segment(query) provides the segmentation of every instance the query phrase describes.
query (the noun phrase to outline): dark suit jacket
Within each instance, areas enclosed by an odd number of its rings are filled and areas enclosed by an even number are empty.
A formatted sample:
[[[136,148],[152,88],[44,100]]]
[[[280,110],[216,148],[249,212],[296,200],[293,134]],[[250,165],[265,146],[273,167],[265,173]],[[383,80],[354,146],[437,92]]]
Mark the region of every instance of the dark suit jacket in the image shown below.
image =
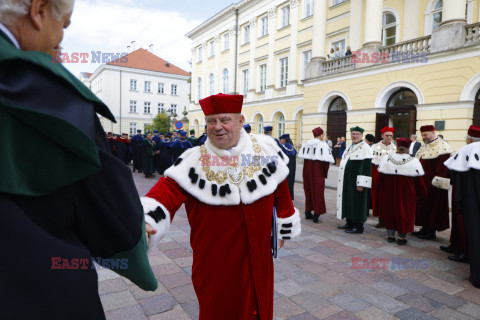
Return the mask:
[[[414,157],[421,146],[421,143],[417,141],[415,143],[412,151],[413,151],[411,155],[412,156]]]

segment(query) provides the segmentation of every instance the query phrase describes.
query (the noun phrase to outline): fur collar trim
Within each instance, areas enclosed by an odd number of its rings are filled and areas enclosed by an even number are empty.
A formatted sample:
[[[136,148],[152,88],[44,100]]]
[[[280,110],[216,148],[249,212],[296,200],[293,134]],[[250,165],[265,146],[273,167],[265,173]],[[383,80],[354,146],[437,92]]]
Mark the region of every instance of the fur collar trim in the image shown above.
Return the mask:
[[[373,157],[373,153],[372,149],[366,142],[362,140],[362,141],[356,144],[351,144],[345,151],[343,155],[342,159],[349,160],[359,160],[372,159]]]
[[[320,161],[331,163],[335,163],[332,153],[329,146],[324,142],[318,139],[314,138],[306,142],[301,148],[298,156],[304,159]]]
[[[396,154],[390,154],[384,157],[381,162],[379,166],[378,171],[384,174],[396,175],[400,175],[404,176],[413,177],[423,176],[424,172],[423,168],[420,162],[417,158],[412,157],[408,154]]]
[[[480,170],[480,142],[474,142],[467,145],[458,150],[455,155],[449,158],[445,163],[445,165],[448,169],[459,172],[465,172],[471,169]]]
[[[389,155],[397,153],[396,152],[396,146],[392,143],[391,142],[388,146],[383,143],[383,141],[380,142],[373,145],[372,146],[373,156],[372,163],[376,165],[378,165],[381,163],[382,159],[385,155]]]
[[[445,141],[437,138],[437,139],[428,144],[423,143],[415,156],[419,159],[423,159],[427,160],[430,159],[434,159],[440,156],[441,155],[448,154],[452,154],[453,152],[449,144]]]
[[[284,181],[289,173],[288,165],[288,158],[280,149],[275,140],[268,136],[248,134],[241,128],[240,140],[236,147],[230,150],[220,149],[212,145],[208,138],[204,146],[196,147],[186,150],[169,169],[165,171],[165,176],[174,180],[186,191],[201,202],[212,205],[237,205],[241,203],[250,204],[265,196],[272,194],[280,183]]]

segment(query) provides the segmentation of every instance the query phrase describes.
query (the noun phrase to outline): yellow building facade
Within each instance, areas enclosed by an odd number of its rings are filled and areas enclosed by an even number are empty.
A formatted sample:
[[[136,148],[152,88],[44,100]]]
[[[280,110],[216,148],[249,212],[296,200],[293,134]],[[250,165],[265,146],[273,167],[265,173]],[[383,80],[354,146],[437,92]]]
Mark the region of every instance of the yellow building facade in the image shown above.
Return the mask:
[[[243,0],[226,8],[187,34],[192,41],[192,101],[189,110],[189,126],[201,133],[205,122],[198,102],[201,98],[221,92],[244,94],[243,114],[255,133],[261,132],[264,125],[274,126],[274,137],[288,132],[297,147],[311,137],[311,130],[320,125],[333,140],[342,136],[348,137],[348,127],[358,125],[379,138],[379,130],[386,125],[395,126],[397,136],[408,136],[418,132],[422,125],[433,124],[455,150],[464,145],[468,126],[480,119],[480,0],[299,0],[281,1]],[[347,46],[351,48],[352,55],[347,55]]]

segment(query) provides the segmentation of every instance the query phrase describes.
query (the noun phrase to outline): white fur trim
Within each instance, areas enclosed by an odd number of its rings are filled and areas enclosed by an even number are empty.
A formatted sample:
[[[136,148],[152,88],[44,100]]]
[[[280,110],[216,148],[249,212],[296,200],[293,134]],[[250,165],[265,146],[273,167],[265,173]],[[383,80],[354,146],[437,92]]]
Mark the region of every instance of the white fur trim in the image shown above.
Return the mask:
[[[465,172],[471,169],[480,170],[480,142],[473,142],[463,147],[456,152],[456,154],[449,158],[445,163],[445,165],[448,169],[459,172]]]
[[[372,178],[369,176],[358,175],[356,183],[357,187],[371,188]]]
[[[373,145],[372,146],[373,156],[372,163],[376,165],[380,164],[384,156],[388,155],[395,154],[396,150],[396,146],[392,143],[391,144],[387,146],[382,141]]]
[[[448,178],[446,178],[435,176],[432,181],[432,185],[438,188],[445,190],[449,190],[451,186],[450,183],[450,179]]]
[[[277,225],[278,239],[283,240],[288,240],[299,236],[301,232],[301,221],[299,212],[297,208],[294,208],[295,212],[290,217],[284,218],[277,218]],[[292,226],[287,226],[290,225]]]
[[[383,158],[379,166],[378,171],[384,174],[396,175],[400,175],[404,176],[413,177],[423,176],[424,172],[423,168],[420,162],[417,158],[412,157],[408,154],[392,154],[394,155],[389,155]],[[394,161],[402,164],[396,164],[392,161]]]
[[[144,210],[145,218],[145,222],[149,224],[156,232],[156,234],[150,236],[148,248],[149,253],[156,247],[161,239],[168,233],[170,226],[171,215],[164,205],[160,203],[154,199],[149,197],[141,197],[141,202]],[[156,210],[159,206],[165,214],[166,218],[161,220],[157,223],[154,219],[149,213]]]
[[[435,140],[428,144],[423,143],[415,156],[419,159],[434,159],[444,154],[452,154],[453,152],[449,144],[445,141],[437,138]]]
[[[245,175],[242,182],[238,185],[231,183],[227,179],[222,185],[218,185],[216,181],[209,181],[202,165],[200,147],[195,147],[187,150],[180,156],[181,162],[177,165],[173,165],[165,172],[165,176],[174,180],[186,191],[201,202],[212,205],[237,205],[241,203],[248,204],[252,203],[265,196],[272,194],[277,188],[279,184],[285,180],[288,175],[289,171],[287,164],[289,160],[276,143],[274,139],[269,136],[261,135],[248,134],[242,128],[239,142],[236,147],[232,148],[230,151],[218,148],[212,145],[208,139],[205,144],[207,154],[220,157],[227,156],[234,156],[238,157],[241,165],[250,159],[255,155],[252,138],[256,139],[258,144],[262,149],[259,154],[264,160],[259,171],[254,171],[252,178]],[[268,162],[276,162],[276,171],[268,176],[264,174],[263,169],[269,170],[267,166]],[[192,167],[199,176],[197,181],[194,184],[188,175]],[[219,188],[228,185],[231,192],[223,197],[219,195]],[[215,172],[224,171],[227,167],[221,166],[211,166],[209,169]],[[254,180],[256,184],[256,189],[252,192],[248,189],[247,182]],[[217,194],[213,197],[212,190],[212,185],[217,185]],[[205,181],[204,189],[200,188],[200,179]],[[265,186],[261,181],[260,176],[264,177],[266,181]]]
[[[331,163],[335,163],[330,147],[324,142],[315,138],[308,141],[303,145],[298,154],[298,158],[320,161]]]

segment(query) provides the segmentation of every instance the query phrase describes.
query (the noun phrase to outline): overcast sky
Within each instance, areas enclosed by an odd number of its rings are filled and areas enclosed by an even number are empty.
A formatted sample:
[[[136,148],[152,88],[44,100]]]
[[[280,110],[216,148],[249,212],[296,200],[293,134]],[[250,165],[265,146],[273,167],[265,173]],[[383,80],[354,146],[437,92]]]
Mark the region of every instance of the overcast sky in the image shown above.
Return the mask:
[[[77,77],[81,71],[92,72],[101,64],[91,62],[92,58],[91,51],[100,51],[106,53],[119,53],[126,52],[128,46],[132,40],[136,40],[136,49],[141,47],[147,49],[150,44],[154,44],[154,54],[188,71],[192,70],[188,62],[191,58],[191,43],[185,34],[213,15],[237,0],[92,0],[76,0],[71,23],[65,34],[62,44],[63,52],[69,54],[74,52],[89,53],[88,63],[65,63],[64,65]]]

